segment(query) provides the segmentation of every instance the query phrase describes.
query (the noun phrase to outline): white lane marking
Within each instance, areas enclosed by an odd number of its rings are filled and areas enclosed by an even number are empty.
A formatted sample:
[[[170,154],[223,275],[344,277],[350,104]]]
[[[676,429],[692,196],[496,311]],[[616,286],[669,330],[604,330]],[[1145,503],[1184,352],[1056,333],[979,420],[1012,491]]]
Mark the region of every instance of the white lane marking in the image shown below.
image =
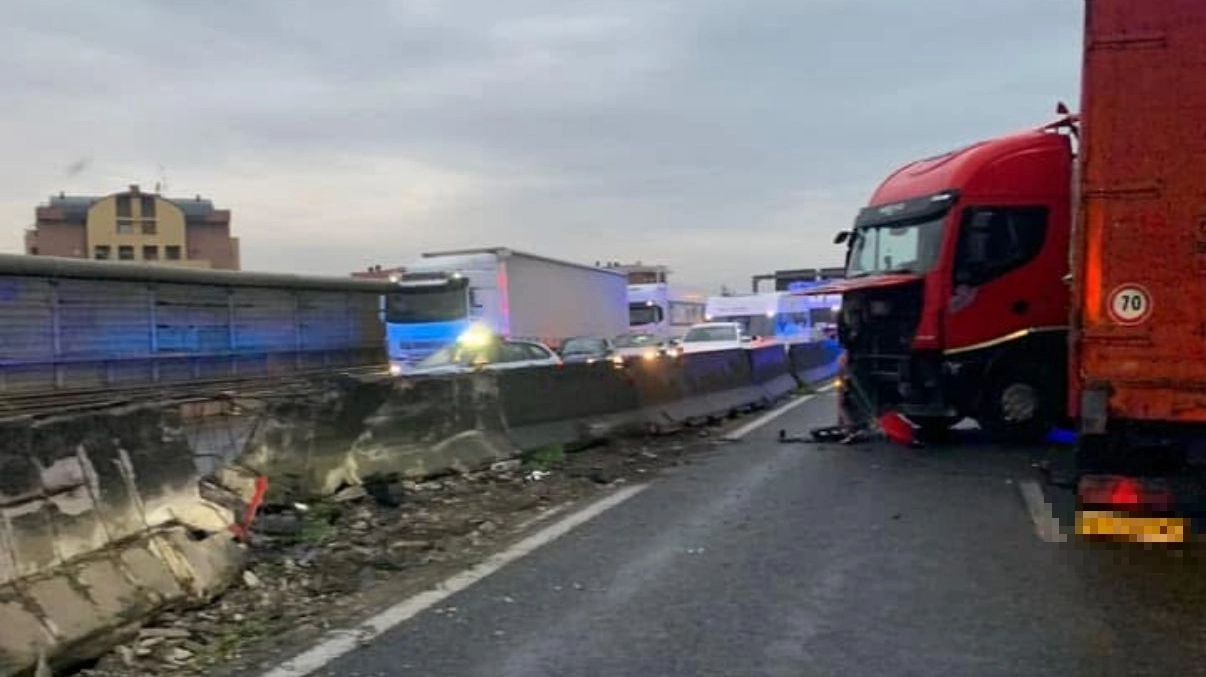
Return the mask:
[[[308,675],[449,597],[494,573],[506,565],[565,535],[575,528],[644,491],[649,485],[645,484],[623,488],[516,543],[507,549],[445,580],[434,588],[404,600],[369,619],[354,629],[329,632],[316,646],[264,673],[260,677],[301,677]]]
[[[511,528],[511,532],[521,532],[536,524],[547,520],[559,514],[572,507],[573,503],[567,501],[537,514],[523,521]]]
[[[1044,496],[1041,487],[1034,480],[1024,480],[1017,483],[1031,520],[1034,524],[1036,533],[1041,540],[1048,543],[1061,542],[1066,542],[1067,538],[1063,533],[1060,522],[1054,517],[1051,506]]]
[[[797,407],[815,398],[819,394],[831,391],[835,387],[831,384],[817,390],[814,394],[805,395],[789,402],[730,432],[720,438],[724,441],[737,441],[746,435]]]

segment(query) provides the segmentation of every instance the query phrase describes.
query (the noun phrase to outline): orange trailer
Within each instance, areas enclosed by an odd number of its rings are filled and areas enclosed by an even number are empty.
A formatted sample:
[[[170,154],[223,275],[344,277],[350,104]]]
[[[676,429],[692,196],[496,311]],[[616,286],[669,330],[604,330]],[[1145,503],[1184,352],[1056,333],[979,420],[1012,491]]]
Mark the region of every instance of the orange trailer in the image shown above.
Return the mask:
[[[1079,204],[1071,249],[1072,318],[1069,367],[1069,410],[1080,422],[1077,462],[1080,533],[1087,535],[1121,532],[1148,540],[1180,540],[1196,503],[1185,485],[1184,461],[1206,440],[1206,260],[1206,3],[1201,0],[1087,0],[1082,88]]]

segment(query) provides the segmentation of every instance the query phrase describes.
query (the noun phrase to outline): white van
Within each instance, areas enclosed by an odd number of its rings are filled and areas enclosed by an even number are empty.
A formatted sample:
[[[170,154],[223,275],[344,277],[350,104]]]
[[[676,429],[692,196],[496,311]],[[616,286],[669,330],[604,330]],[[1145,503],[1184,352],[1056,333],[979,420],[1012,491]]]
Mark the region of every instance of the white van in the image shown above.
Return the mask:
[[[734,322],[714,322],[698,324],[690,327],[683,336],[677,350],[680,354],[732,349],[744,347],[750,339],[747,335],[743,334],[741,324]]]

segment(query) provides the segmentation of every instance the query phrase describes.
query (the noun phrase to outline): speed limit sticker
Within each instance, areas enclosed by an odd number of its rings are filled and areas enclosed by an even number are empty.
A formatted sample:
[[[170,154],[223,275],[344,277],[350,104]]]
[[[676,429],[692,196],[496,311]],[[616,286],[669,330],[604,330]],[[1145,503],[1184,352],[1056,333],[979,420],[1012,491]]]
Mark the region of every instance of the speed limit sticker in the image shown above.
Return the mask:
[[[1145,287],[1132,283],[1118,285],[1110,294],[1108,301],[1108,310],[1111,317],[1116,323],[1124,325],[1137,325],[1147,320],[1152,311],[1152,301],[1150,293]]]

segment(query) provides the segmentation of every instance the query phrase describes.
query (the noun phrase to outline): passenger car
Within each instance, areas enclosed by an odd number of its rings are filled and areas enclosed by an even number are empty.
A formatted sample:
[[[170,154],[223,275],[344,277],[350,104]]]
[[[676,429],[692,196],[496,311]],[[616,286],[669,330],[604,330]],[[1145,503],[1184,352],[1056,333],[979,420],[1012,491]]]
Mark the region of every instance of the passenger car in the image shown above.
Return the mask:
[[[478,370],[500,370],[559,365],[562,361],[549,347],[535,341],[496,339],[478,344],[459,342],[445,346],[403,373],[406,376],[433,375],[466,373]]]

